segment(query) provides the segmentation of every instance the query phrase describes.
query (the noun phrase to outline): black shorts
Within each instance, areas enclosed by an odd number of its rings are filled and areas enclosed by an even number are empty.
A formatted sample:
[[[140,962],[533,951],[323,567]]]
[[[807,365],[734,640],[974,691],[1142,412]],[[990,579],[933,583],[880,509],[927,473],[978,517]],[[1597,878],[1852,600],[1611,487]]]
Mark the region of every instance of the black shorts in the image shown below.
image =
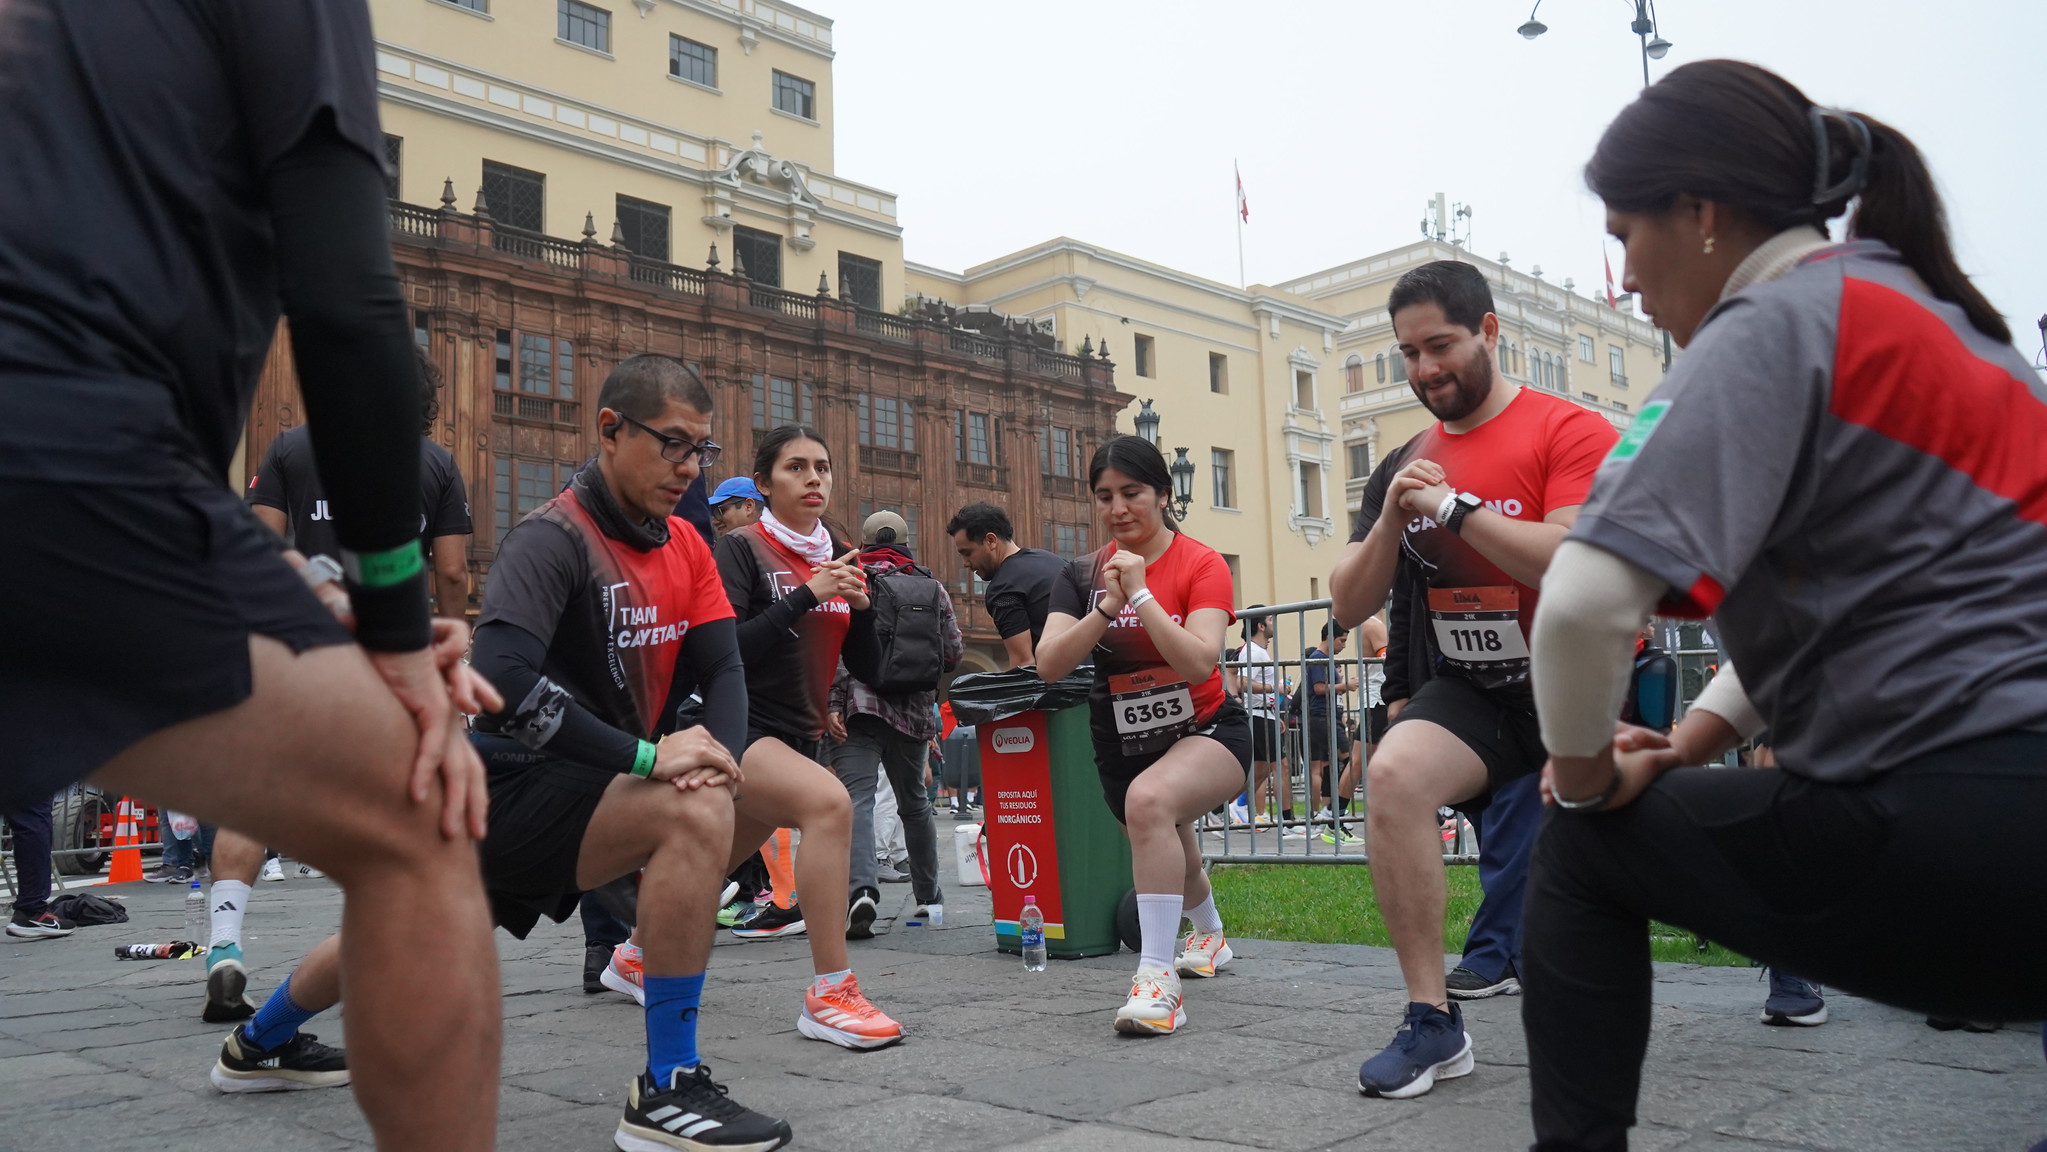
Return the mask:
[[[1350,726],[1343,720],[1337,721],[1335,756],[1330,755],[1330,723],[1326,715],[1318,716],[1310,714],[1303,721],[1311,762],[1325,762],[1341,758],[1348,753],[1351,743]]]
[[[1484,792],[1453,806],[1469,814],[1488,807],[1493,793],[1510,783],[1541,771],[1547,757],[1533,709],[1455,676],[1438,676],[1422,684],[1389,727],[1415,720],[1428,721],[1448,730],[1481,758],[1488,779]]]
[[[1143,772],[1164,755],[1165,751],[1132,757],[1123,755],[1118,744],[1106,741],[1099,732],[1093,734],[1094,752],[1105,800],[1118,823],[1125,823],[1125,800],[1129,786]],[[1206,725],[1197,728],[1189,736],[1206,736],[1222,744],[1238,762],[1241,768],[1248,771],[1252,761],[1253,740],[1250,717],[1238,703],[1225,699]]]
[[[1383,737],[1388,727],[1387,704],[1382,703],[1369,707],[1364,713],[1363,740],[1367,745],[1376,745]]]
[[[482,868],[495,922],[523,940],[543,914],[560,923],[575,911],[582,893],[575,879],[583,838],[603,794],[619,774],[578,764],[527,747],[509,738],[472,732],[471,739],[487,770],[489,795],[488,834],[482,846]]]
[[[250,635],[272,636],[297,652],[353,640],[281,557],[281,544],[225,486],[85,485],[3,480],[0,484],[0,728],[9,735],[8,768],[0,774],[0,807],[53,794],[154,732],[239,704],[253,691],[248,646]]]
[[[1261,763],[1271,763],[1280,760],[1282,730],[1280,718],[1251,715],[1249,719],[1253,740],[1253,761]]]
[[[750,720],[746,731],[745,746],[740,753],[742,761],[746,751],[763,739],[774,738],[803,756],[821,764],[825,763],[825,750],[822,738],[803,738],[778,730],[758,726]]]

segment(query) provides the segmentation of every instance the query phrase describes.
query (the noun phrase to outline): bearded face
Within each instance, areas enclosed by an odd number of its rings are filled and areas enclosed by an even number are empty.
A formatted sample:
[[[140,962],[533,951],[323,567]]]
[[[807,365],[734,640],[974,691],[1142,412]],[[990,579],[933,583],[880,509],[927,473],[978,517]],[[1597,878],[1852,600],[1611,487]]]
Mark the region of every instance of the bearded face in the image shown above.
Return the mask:
[[[1490,396],[1493,379],[1492,358],[1482,339],[1473,338],[1468,354],[1459,361],[1441,364],[1436,372],[1425,379],[1418,375],[1411,377],[1411,387],[1420,401],[1439,421],[1452,422],[1463,419],[1479,409]]]

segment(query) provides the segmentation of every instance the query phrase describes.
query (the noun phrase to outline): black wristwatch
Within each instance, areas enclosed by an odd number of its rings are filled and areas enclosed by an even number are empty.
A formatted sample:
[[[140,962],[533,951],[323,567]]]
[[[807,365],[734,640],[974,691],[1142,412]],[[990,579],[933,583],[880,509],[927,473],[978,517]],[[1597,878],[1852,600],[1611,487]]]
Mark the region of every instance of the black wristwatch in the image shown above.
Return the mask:
[[[1482,501],[1472,492],[1455,492],[1448,503],[1451,505],[1448,516],[1444,519],[1443,527],[1455,534],[1460,533],[1462,520],[1471,511],[1482,506]]]

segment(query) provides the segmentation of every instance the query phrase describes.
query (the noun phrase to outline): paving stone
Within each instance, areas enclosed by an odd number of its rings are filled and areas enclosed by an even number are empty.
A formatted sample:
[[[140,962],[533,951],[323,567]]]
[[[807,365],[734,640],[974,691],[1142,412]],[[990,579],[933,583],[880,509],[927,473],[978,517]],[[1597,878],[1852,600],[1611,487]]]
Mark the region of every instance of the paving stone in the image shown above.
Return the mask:
[[[999,1105],[1074,1120],[1094,1119],[1144,1103],[1200,1090],[1211,1085],[1214,1078],[1195,1073],[1156,1067],[1133,1051],[1120,1060],[1083,1058],[991,1076],[962,1090],[962,1096]],[[1172,1038],[1132,1039],[1131,1044],[1172,1043]]]
[[[1352,1140],[1330,1145],[1333,1152],[1470,1152],[1474,1149],[1525,1149],[1535,1138],[1527,1111],[1496,1109],[1464,1104],[1441,1104],[1424,1112],[1372,1130]],[[1396,1106],[1409,1102],[1388,1102]]]
[[[1258,1146],[1176,1136],[1100,1124],[1086,1124],[1073,1126],[1028,1142],[1010,1145],[1014,1152],[1151,1152],[1245,1152]]]
[[[961,1099],[910,1095],[865,1103],[804,1124],[795,1141],[802,1149],[829,1152],[963,1152],[1006,1147],[1060,1129],[1063,1125],[1048,1116]]]
[[[1234,1083],[1124,1109],[1106,1117],[1110,1122],[1179,1136],[1215,1139],[1263,1148],[1319,1148],[1400,1119],[1396,1110],[1356,1094],[1311,1087]]]

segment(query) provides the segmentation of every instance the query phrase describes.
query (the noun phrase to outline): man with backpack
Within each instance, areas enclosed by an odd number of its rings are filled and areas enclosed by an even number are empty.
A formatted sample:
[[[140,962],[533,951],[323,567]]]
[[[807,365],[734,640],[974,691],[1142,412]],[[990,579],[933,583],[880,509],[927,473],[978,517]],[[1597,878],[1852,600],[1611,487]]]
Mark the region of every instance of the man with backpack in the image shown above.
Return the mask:
[[[939,735],[935,701],[941,677],[959,664],[963,654],[962,635],[948,593],[930,571],[916,564],[907,540],[907,524],[896,512],[883,510],[870,515],[863,524],[860,563],[867,576],[881,654],[874,684],[853,678],[841,661],[831,692],[827,728],[834,742],[830,763],[853,801],[847,937],[870,938],[880,899],[873,816],[878,774],[885,771],[895,796],[909,854],[913,897],[926,914],[943,906],[937,879],[936,830],[924,776],[928,744]]]

